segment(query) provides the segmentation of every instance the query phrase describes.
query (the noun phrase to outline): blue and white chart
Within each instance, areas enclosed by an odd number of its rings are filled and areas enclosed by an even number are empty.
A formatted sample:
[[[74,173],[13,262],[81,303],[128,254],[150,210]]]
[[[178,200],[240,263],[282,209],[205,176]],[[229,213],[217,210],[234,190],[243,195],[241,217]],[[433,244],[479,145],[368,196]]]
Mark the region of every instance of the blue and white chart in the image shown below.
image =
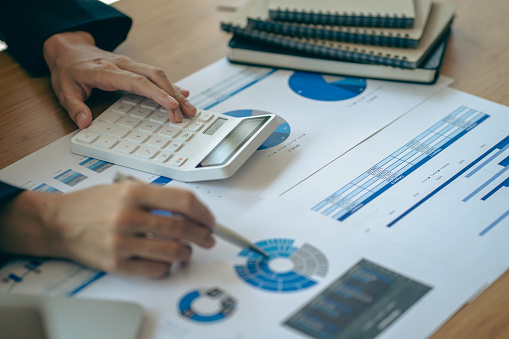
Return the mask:
[[[506,108],[448,88],[332,164],[283,196],[316,212],[338,221],[338,227],[353,226],[375,233],[453,266],[474,274],[484,273],[488,281],[494,280],[507,269],[509,262],[500,258],[508,258],[505,245],[509,238],[509,118]],[[319,192],[312,193],[311,187],[331,187]],[[482,260],[485,255],[493,259],[486,262]]]
[[[332,76],[306,72],[297,71],[289,78],[289,86],[294,92],[306,98],[321,101],[336,101],[347,100],[355,97],[362,93],[366,89],[367,85],[366,79],[359,78]]]
[[[290,239],[270,239],[255,243],[268,254],[270,258],[266,258],[259,254],[251,250],[244,250],[238,255],[246,258],[246,262],[235,267],[236,272],[244,281],[253,286],[260,289],[280,293],[297,291],[314,286],[317,282],[314,277],[324,277],[328,270],[328,262],[324,255],[317,249],[311,245],[305,244],[299,248],[293,246],[294,240]]]
[[[193,321],[206,323],[219,321],[228,317],[236,309],[237,301],[220,288],[216,287],[212,288],[193,290],[183,296],[180,300],[178,306],[181,315]]]

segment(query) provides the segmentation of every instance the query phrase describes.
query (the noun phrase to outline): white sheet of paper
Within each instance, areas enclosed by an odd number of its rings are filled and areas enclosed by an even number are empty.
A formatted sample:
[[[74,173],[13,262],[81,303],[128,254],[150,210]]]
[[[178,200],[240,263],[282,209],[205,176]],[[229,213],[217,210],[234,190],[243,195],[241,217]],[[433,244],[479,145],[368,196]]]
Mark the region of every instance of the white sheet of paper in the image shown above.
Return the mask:
[[[178,268],[169,279],[156,280],[108,275],[65,262],[60,273],[74,269],[80,278],[62,287],[58,284],[63,278],[45,267],[58,265],[58,261],[45,262],[34,271],[19,262],[0,269],[0,290],[29,293],[47,293],[49,285],[53,294],[93,296],[138,301],[148,309],[144,335],[170,336],[181,338],[209,333],[241,333],[248,336],[300,334],[282,323],[363,258],[431,288],[411,309],[400,314],[395,310],[386,316],[381,336],[408,337],[407,329],[411,327],[413,336],[423,337],[428,335],[493,277],[490,270],[479,270],[483,275],[472,278],[471,272],[448,265],[456,260],[456,253],[441,251],[448,259],[437,260],[421,250],[408,247],[404,240],[412,241],[427,228],[405,228],[397,242],[372,228],[368,233],[356,223],[341,225],[336,221],[310,210],[309,200],[303,200],[298,193],[301,187],[307,187],[309,195],[324,199],[334,185],[322,178],[322,173],[335,180],[338,172],[326,172],[345,157],[347,167],[370,163],[365,159],[350,156],[362,145],[354,147],[365,139],[370,143],[378,137],[368,137],[388,125],[387,131],[400,122],[390,124],[413,108],[418,106],[433,94],[445,103],[449,92],[443,88],[451,81],[444,78],[435,86],[412,85],[368,80],[353,80],[325,77],[309,79],[299,73],[229,65],[223,60],[178,83],[193,93],[191,101],[201,107],[224,113],[241,110],[238,114],[255,114],[266,111],[278,114],[282,128],[266,148],[258,151],[233,178],[226,180],[187,184],[70,153],[71,134],[0,171],[0,179],[32,190],[69,192],[99,184],[110,183],[114,174],[120,170],[147,182],[154,182],[191,189],[207,204],[212,207],[219,221],[256,241],[267,239],[291,239],[297,249],[311,247],[324,255],[327,262],[327,273],[312,277],[316,284],[309,288],[290,293],[267,292],[242,281],[233,268],[245,260],[238,256],[238,249],[219,240],[215,248],[208,252],[196,248],[192,264],[186,268]],[[239,307],[213,324],[200,324],[179,315],[178,302],[185,294],[194,291],[203,297],[203,289],[218,287],[237,301]],[[218,303],[197,302],[197,307],[210,317]],[[450,236],[438,243],[439,247],[456,246],[457,241]],[[392,149],[400,140],[388,137],[386,149]],[[288,263],[275,261],[274,268],[284,269]],[[260,311],[264,312],[260,322],[252,322]],[[326,88],[317,93],[309,83]],[[305,186],[315,180],[322,180],[319,185]],[[492,252],[484,252],[491,259]],[[328,101],[321,96],[326,93]],[[460,101],[456,96],[451,101]]]
[[[509,256],[506,246],[509,236],[509,108],[450,88],[442,91],[379,133],[335,161],[287,193],[283,197],[338,221],[338,227],[353,226],[419,252],[457,269],[484,277],[490,283],[509,268]]]
[[[360,260],[364,259],[432,288],[416,302],[383,332],[382,338],[418,338],[426,336],[459,308],[482,286],[482,279],[469,276],[412,251],[350,227],[339,227],[335,221],[308,210],[303,210],[298,206],[278,197],[269,197],[226,224],[256,242],[268,240],[275,242],[272,251],[285,253],[286,241],[294,241],[289,245],[299,249],[310,245],[317,251],[291,255],[302,259],[304,268],[297,269],[297,264],[282,256],[271,259],[267,268],[256,267],[249,277],[255,280],[254,284],[249,284],[236,273],[236,266],[246,266],[246,259],[239,255],[240,249],[220,240],[214,249],[206,251],[195,248],[193,260],[185,267],[176,267],[168,278],[158,280],[148,280],[143,278],[108,275],[82,293],[82,297],[127,300],[141,304],[146,310],[147,317],[141,338],[185,338],[206,337],[221,338],[302,337],[301,333],[283,324],[285,320],[314,298]],[[221,308],[219,301],[207,301],[203,293],[190,305],[196,314],[204,317],[199,320],[181,315],[183,297],[193,291],[202,291],[217,287],[234,300],[234,310],[218,319],[210,320]],[[306,281],[314,281],[314,286],[303,287],[293,280],[282,278],[284,274],[291,276],[295,272],[303,272]],[[399,302],[385,300],[385,307],[400,307]],[[278,281],[277,290],[272,290],[267,287],[270,281]],[[380,325],[387,317],[380,317],[375,324]],[[366,299],[368,294],[375,295],[375,291],[364,291]],[[285,292],[284,287],[296,289]]]

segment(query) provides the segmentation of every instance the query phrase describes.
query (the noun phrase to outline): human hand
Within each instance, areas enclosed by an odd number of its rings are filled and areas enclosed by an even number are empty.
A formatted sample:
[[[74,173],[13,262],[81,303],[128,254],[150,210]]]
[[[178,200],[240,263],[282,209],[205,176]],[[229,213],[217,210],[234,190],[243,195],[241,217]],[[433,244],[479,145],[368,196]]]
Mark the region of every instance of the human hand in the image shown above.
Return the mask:
[[[162,69],[136,62],[128,57],[105,51],[96,47],[93,37],[89,33],[77,31],[56,34],[46,40],[43,47],[43,54],[51,73],[51,82],[55,93],[63,107],[67,110],[69,115],[81,129],[88,127],[92,120],[92,114],[85,102],[89,97],[93,88],[109,91],[122,90],[139,94],[152,99],[167,109],[169,120],[180,123],[183,114],[187,116],[194,116],[198,110],[187,100],[189,92],[171,83]]]
[[[194,243],[208,249],[215,244],[210,228],[214,223],[214,217],[210,212],[191,192],[179,189],[129,182],[100,186],[63,195],[54,193],[26,191],[20,194],[7,208],[0,219],[0,251],[39,256],[67,258],[97,269],[112,272],[143,275],[157,277],[166,275],[173,262],[187,262],[190,258],[192,250],[189,243]],[[149,212],[155,209],[167,210],[186,216],[186,218],[160,216]]]

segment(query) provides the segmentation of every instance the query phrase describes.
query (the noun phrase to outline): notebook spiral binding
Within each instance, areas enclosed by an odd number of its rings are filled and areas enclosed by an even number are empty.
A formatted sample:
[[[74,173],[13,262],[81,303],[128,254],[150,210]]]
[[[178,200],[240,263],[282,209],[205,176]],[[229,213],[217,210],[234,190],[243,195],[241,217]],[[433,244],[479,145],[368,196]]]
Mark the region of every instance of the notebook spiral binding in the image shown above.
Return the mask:
[[[371,27],[379,27],[406,28],[413,27],[414,23],[414,18],[409,18],[405,16],[400,16],[396,14],[384,13],[361,13],[349,12],[312,11],[306,11],[302,9],[277,8],[268,11],[270,19],[275,20],[288,21],[304,23],[310,23],[330,25],[360,26]]]
[[[412,69],[416,67],[404,57],[400,57],[396,55],[376,53],[367,49],[351,48],[348,46],[343,46],[339,43],[305,38],[291,37],[287,37],[279,34],[242,27],[231,24],[221,23],[221,29],[235,35],[287,48],[288,49],[331,58],[337,60],[347,61],[361,63],[367,63],[384,65],[401,68]]]
[[[385,46],[403,48],[412,48],[417,47],[419,41],[410,39],[408,34],[397,34],[369,31],[353,27],[349,27],[333,25],[321,25],[285,22],[250,18],[248,18],[248,25],[258,29],[291,36],[330,40],[381,46]]]

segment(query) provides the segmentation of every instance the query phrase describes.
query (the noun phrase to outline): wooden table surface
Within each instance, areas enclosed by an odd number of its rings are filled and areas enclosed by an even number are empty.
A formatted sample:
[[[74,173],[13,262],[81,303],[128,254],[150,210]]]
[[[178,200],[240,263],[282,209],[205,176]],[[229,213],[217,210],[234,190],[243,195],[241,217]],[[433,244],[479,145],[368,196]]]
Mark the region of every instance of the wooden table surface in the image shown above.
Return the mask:
[[[145,63],[164,68],[172,81],[176,81],[225,56],[228,35],[219,30],[219,21],[225,14],[217,10],[217,6],[238,6],[246,0],[121,0],[113,5],[134,18],[134,25],[126,42],[119,47],[116,51]],[[452,87],[504,105],[509,106],[509,26],[508,22],[509,6],[505,0],[448,0],[457,5],[457,13],[441,73],[456,80]],[[69,133],[77,128],[60,106],[54,95],[48,78],[32,78],[5,52],[1,52],[0,60],[0,169],[5,167]],[[509,272],[506,273],[470,304],[464,307],[433,335],[433,339],[466,338],[509,338]],[[88,102],[95,116],[112,103],[116,96],[110,93],[96,92]]]

